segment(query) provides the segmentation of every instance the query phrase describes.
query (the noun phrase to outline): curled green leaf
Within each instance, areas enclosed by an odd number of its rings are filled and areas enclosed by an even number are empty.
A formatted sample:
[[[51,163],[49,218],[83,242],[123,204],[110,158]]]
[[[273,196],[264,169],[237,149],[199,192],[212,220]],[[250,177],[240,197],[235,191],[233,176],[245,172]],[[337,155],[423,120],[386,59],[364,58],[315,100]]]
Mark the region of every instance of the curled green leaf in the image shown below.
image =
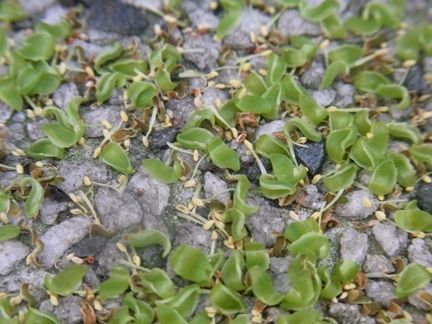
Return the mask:
[[[183,147],[189,149],[198,149],[204,151],[207,149],[207,145],[214,136],[211,132],[203,128],[197,127],[193,127],[185,130],[178,134],[176,138],[178,144]]]
[[[140,277],[142,286],[149,290],[153,293],[159,296],[160,298],[165,299],[170,298],[174,296],[176,292],[176,288],[174,284],[169,277],[162,269],[154,268],[147,272],[140,273],[139,277]]]
[[[350,187],[354,181],[356,177],[357,172],[357,168],[354,164],[348,163],[341,167],[335,172],[331,175],[323,178],[324,185],[332,192],[336,192]]]
[[[276,154],[274,153],[289,155],[289,152],[286,146],[280,141],[274,137],[271,136],[267,134],[264,134],[260,136],[256,142],[256,146],[255,148],[257,152],[267,158],[269,158],[271,154]]]
[[[299,104],[301,108],[303,114],[313,125],[317,125],[327,118],[328,114],[327,110],[320,106],[310,95],[302,93],[299,97]]]
[[[323,77],[321,82],[319,88],[322,89],[328,88],[339,75],[346,75],[349,73],[350,69],[347,63],[341,60],[342,61],[336,61],[330,64],[326,70]]]
[[[111,73],[107,72],[102,75],[98,81],[96,85],[96,98],[99,104],[101,104],[106,101],[111,97],[113,92],[115,88],[123,84],[124,82],[124,76],[117,72]]]
[[[432,166],[432,144],[428,143],[423,143],[425,144],[416,144],[411,146],[410,151],[411,156],[417,160],[421,162],[423,162],[429,165],[430,166]]]
[[[147,159],[142,161],[142,164],[144,168],[149,174],[160,182],[168,184],[176,182],[179,178],[182,171],[182,167],[179,161],[175,161],[172,167],[167,165],[158,159]]]
[[[276,305],[280,303],[284,297],[282,293],[278,292],[274,286],[269,274],[265,271],[258,267],[254,267],[249,270],[248,275],[250,279],[251,283],[251,287],[253,292],[256,297],[267,305]]]
[[[408,158],[402,154],[390,150],[389,155],[393,162],[397,170],[397,181],[401,186],[405,187],[409,187],[414,186],[417,180],[416,171]]]
[[[227,260],[223,266],[221,272],[223,282],[227,286],[235,291],[242,291],[245,287],[243,283],[243,270],[245,266],[245,262],[242,253],[238,250],[232,250],[231,255]]]
[[[191,246],[185,245],[180,245],[171,254],[169,259],[169,263],[174,272],[178,275],[184,279],[197,283],[201,286],[209,286],[211,278],[213,274],[213,268],[205,254],[199,250]]]
[[[357,130],[352,127],[349,127],[332,131],[331,131],[326,140],[326,151],[329,156],[334,162],[338,163],[342,163],[344,159],[347,150],[350,146],[354,144],[357,138],[358,134]]]
[[[31,187],[30,193],[28,195],[24,207],[25,214],[29,217],[33,218],[33,217],[37,216],[42,205],[44,197],[44,190],[38,181],[30,177],[26,177],[20,181],[20,186],[26,186],[30,185]]]
[[[123,46],[119,43],[117,42],[103,50],[100,54],[97,55],[94,61],[96,71],[100,72],[103,65],[118,58],[122,55],[123,51]]]
[[[139,81],[129,84],[127,91],[127,95],[134,107],[139,108],[147,108],[153,104],[153,98],[158,95],[158,91],[155,85],[149,82]]]
[[[390,136],[397,138],[405,139],[410,141],[415,144],[419,144],[421,140],[421,134],[418,128],[413,126],[406,123],[398,122],[400,123],[393,123],[387,124],[389,131]]]
[[[300,2],[300,6],[299,7],[301,15],[306,19],[313,22],[319,22],[323,20],[332,14],[337,12],[339,7],[339,2],[335,0],[324,0],[319,4],[315,6],[310,6],[304,1]]]
[[[237,176],[238,183],[237,184],[233,199],[233,206],[241,211],[247,216],[251,215],[257,212],[258,208],[257,206],[254,206],[247,204],[246,200],[250,186],[251,186],[249,181],[245,175],[241,175]]]
[[[307,119],[302,117],[302,118],[295,117],[295,118],[290,119],[285,125],[284,129],[285,133],[289,136],[290,132],[295,128],[298,128],[305,137],[310,140],[314,142],[318,142],[320,141],[322,137],[321,133],[317,131],[314,127]]]
[[[127,235],[127,240],[129,244],[135,248],[145,248],[151,245],[155,245],[156,244],[162,246],[164,251],[162,255],[164,258],[167,257],[171,250],[171,243],[168,237],[163,233],[158,230],[150,229],[146,229],[148,230],[141,231]]]
[[[214,307],[222,313],[227,315],[244,312],[245,311],[245,307],[242,300],[241,295],[236,292],[225,286],[219,281],[211,290],[209,296],[211,302]]]

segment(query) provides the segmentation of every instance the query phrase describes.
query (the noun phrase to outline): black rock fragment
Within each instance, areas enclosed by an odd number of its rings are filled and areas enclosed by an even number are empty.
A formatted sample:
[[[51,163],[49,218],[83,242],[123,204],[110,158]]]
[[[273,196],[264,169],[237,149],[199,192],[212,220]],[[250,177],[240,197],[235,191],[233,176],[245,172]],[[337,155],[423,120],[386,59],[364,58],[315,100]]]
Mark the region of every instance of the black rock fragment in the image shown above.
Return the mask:
[[[325,160],[325,155],[324,144],[322,141],[317,143],[309,142],[305,143],[306,147],[294,146],[294,152],[297,160],[309,169],[308,173],[311,175],[315,175],[319,173]]]
[[[423,210],[429,213],[432,213],[432,184],[423,183],[418,187],[417,194],[417,202],[419,207]]]
[[[94,0],[90,1],[86,0],[85,2],[89,7],[87,10],[87,21],[89,26],[94,29],[106,32],[111,32],[123,35],[142,35],[145,31],[152,32],[155,21],[159,19],[155,14],[148,12],[136,7],[124,3],[119,0]]]

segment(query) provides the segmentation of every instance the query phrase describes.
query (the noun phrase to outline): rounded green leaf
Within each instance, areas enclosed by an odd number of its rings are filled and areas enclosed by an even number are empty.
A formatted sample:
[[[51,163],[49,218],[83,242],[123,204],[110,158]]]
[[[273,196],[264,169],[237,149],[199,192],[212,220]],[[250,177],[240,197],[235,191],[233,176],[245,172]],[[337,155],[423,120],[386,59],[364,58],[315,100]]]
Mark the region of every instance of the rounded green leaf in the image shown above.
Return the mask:
[[[151,245],[155,245],[155,244],[159,245],[163,247],[164,251],[162,256],[167,257],[171,250],[171,243],[168,237],[163,233],[158,230],[150,229],[149,229],[135,233],[129,234],[127,236],[127,240],[130,245],[135,248],[145,248]]]
[[[27,16],[21,5],[18,1],[14,0],[3,0],[0,4],[0,21],[13,22],[23,19]]]
[[[225,12],[216,29],[216,35],[220,40],[232,32],[237,26],[240,22],[242,12],[244,5],[244,0],[239,1],[237,0],[223,0],[220,2]]]
[[[173,308],[167,305],[162,304],[158,304],[156,308],[156,312],[158,319],[158,323],[163,324],[187,324],[188,322]]]
[[[47,289],[52,293],[62,296],[66,296],[71,294],[77,290],[81,286],[83,278],[87,272],[87,266],[78,264],[74,264],[69,266],[64,270],[58,274],[54,276],[50,275],[46,275],[44,279],[44,284]]]
[[[357,168],[354,164],[348,163],[338,169],[336,172],[329,176],[323,177],[323,181],[328,190],[332,192],[336,192],[350,187],[354,181],[356,177],[357,172]]]
[[[276,154],[274,153],[289,155],[289,152],[285,144],[284,144],[280,141],[274,137],[271,136],[267,134],[264,134],[260,136],[256,142],[256,146],[255,148],[257,152],[267,158],[269,158],[271,154]]]
[[[392,160],[387,160],[380,163],[375,169],[372,174],[368,187],[369,190],[376,195],[385,195],[393,191],[396,184],[397,178],[397,170]]]
[[[314,218],[310,217],[307,219],[302,221],[298,221],[288,224],[284,232],[284,238],[286,238],[289,242],[293,242],[297,240],[304,235],[310,232],[314,232],[318,233],[319,231],[319,227],[317,222]]]
[[[197,306],[200,299],[201,289],[198,285],[194,284],[186,286],[180,289],[176,295],[170,298],[166,299],[162,301],[157,301],[156,304],[163,304],[169,306],[173,308],[183,317],[187,318],[192,315]]]
[[[219,281],[212,289],[210,292],[209,297],[212,304],[217,310],[224,314],[228,315],[233,314],[240,313],[245,311],[245,307],[242,300],[241,295],[236,292],[225,286]]]
[[[327,110],[322,107],[308,94],[301,94],[299,97],[299,104],[301,108],[301,110],[303,114],[313,125],[317,125],[327,118],[328,114]]]
[[[285,181],[278,180],[276,177],[270,174],[262,174],[259,179],[260,190],[264,197],[271,199],[276,199],[287,196],[293,194],[296,190],[296,185],[292,183],[288,183]]]
[[[379,31],[380,27],[380,22],[376,20],[372,19],[365,19],[361,17],[353,16],[351,17],[350,17],[345,21],[345,25],[347,29],[348,29],[354,33],[360,35],[368,36],[373,34]]]
[[[402,154],[390,150],[389,155],[393,162],[397,170],[397,181],[401,186],[406,187],[414,186],[417,180],[416,171],[408,158]]]
[[[120,145],[119,143],[111,142],[103,147],[99,157],[103,162],[111,167],[117,171],[126,174],[130,174],[134,171],[131,165],[129,158],[126,153]]]
[[[23,100],[20,93],[17,88],[17,85],[15,81],[12,77],[6,77],[0,79],[0,100],[4,102],[8,106],[17,111],[21,111],[23,106]]]
[[[227,168],[236,171],[240,170],[240,161],[238,156],[235,151],[228,146],[223,141],[220,137],[215,137],[210,141],[208,142],[207,149],[210,157],[213,163],[220,168]]]
[[[377,89],[380,85],[385,85],[390,83],[390,81],[382,74],[378,72],[368,71],[363,71],[358,73],[355,77],[354,82],[354,86],[355,86],[357,90],[366,92],[371,93],[376,93]]]
[[[110,277],[106,281],[102,282],[99,288],[98,293],[101,300],[104,300],[116,297],[120,295],[128,289],[129,285],[129,271],[123,267],[117,266],[112,268]]]
[[[40,311],[34,308],[30,307],[29,308],[25,314],[24,323],[25,324],[33,324],[37,323],[44,324],[60,324],[60,321],[53,315],[46,313]]]
[[[401,228],[408,231],[413,231],[432,232],[432,215],[424,211],[417,209],[408,209],[404,210],[400,210],[396,211],[394,218],[397,225]]]
[[[282,57],[283,57],[285,61],[287,66],[293,68],[301,66],[305,64],[308,60],[304,52],[298,49],[294,48],[286,47],[288,48],[283,49]]]
[[[76,144],[79,139],[76,134],[72,127],[67,127],[59,123],[52,123],[50,124],[46,124],[42,126],[42,130],[48,137],[52,144],[56,146],[61,149],[70,147]]]
[[[430,282],[432,278],[432,274],[424,267],[415,263],[410,263],[399,275],[399,277],[395,292],[395,296],[398,298],[404,298],[408,297],[413,294],[417,290],[423,288]]]
[[[251,287],[254,294],[258,299],[267,305],[273,306],[279,304],[282,300],[284,296],[279,292],[275,288],[271,279],[271,278],[267,272],[263,270],[258,267],[254,267],[249,270],[248,274],[251,282]]]
[[[260,96],[248,95],[238,100],[236,104],[239,109],[244,112],[251,112],[257,114],[261,114],[270,113],[272,109],[270,102],[266,100],[262,97]]]
[[[328,255],[329,242],[327,238],[323,235],[313,231],[304,234],[299,238],[293,242],[288,246],[288,250],[293,253],[298,254],[312,254],[315,258],[319,258],[321,259]]]
[[[176,288],[175,286],[169,277],[162,269],[155,268],[147,272],[140,273],[139,276],[141,280],[141,284],[142,284],[144,288],[149,289],[153,293],[159,296],[160,298],[165,299],[170,298],[174,296],[176,292]]]
[[[18,52],[21,56],[28,60],[32,61],[49,60],[52,56],[54,54],[54,50],[55,46],[53,37],[49,34],[44,32],[40,32],[32,35],[26,38],[23,42]]]
[[[213,274],[213,268],[209,261],[208,257],[204,253],[197,249],[191,246],[185,245],[181,245],[175,249],[170,256],[169,263],[174,272],[178,275],[184,279],[197,283],[201,286],[209,286],[211,278]]]
[[[0,243],[14,238],[20,235],[21,230],[19,226],[12,224],[7,224],[5,225],[0,225]]]
[[[36,160],[41,160],[53,158],[58,159],[63,159],[64,155],[64,149],[59,147],[55,145],[48,139],[43,139],[36,141],[29,145],[29,146],[25,151],[26,155]]]
[[[269,255],[263,244],[258,242],[246,242],[244,246],[246,265],[247,269],[250,269],[256,266],[263,270],[267,270],[270,265],[270,260]]]
[[[172,167],[168,166],[164,163],[158,159],[147,159],[142,161],[142,164],[145,170],[153,177],[159,181],[163,183],[170,184],[176,182],[180,177],[182,171],[182,167],[179,161],[175,161]]]
[[[361,47],[355,45],[349,44],[346,44],[339,46],[329,52],[329,60],[333,63],[342,61],[343,62],[347,63],[348,66],[350,66],[360,59],[363,55],[363,51]]]
[[[277,318],[275,322],[277,324],[312,324],[310,323],[319,324],[323,324],[328,323],[322,320],[322,314],[314,310],[300,310],[288,315],[282,315]]]

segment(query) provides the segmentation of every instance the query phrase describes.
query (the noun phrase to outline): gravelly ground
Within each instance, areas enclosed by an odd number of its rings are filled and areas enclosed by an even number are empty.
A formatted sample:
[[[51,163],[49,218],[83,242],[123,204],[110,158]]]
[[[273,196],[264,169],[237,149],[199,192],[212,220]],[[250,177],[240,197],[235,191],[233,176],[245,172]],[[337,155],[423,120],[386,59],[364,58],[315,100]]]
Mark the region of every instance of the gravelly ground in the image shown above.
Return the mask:
[[[115,245],[123,234],[139,229],[154,228],[168,234],[175,246],[184,242],[210,252],[211,244],[210,233],[200,226],[176,217],[175,205],[187,205],[194,193],[195,188],[185,188],[182,183],[168,185],[161,183],[147,175],[140,165],[143,157],[163,157],[169,149],[166,143],[174,141],[176,134],[196,107],[193,88],[203,87],[200,78],[187,78],[188,93],[184,98],[170,100],[164,106],[174,117],[174,128],[156,127],[149,139],[150,147],[145,149],[139,138],[132,139],[129,156],[136,171],[129,180],[123,193],[96,184],[90,197],[95,213],[110,234],[106,235],[92,225],[94,218],[90,215],[72,215],[77,206],[65,195],[89,190],[83,183],[83,177],[88,176],[94,183],[115,184],[119,175],[101,162],[92,158],[93,152],[103,137],[101,122],[106,119],[114,126],[121,121],[119,112],[123,109],[122,93],[118,93],[101,107],[85,106],[81,109],[83,118],[88,125],[85,136],[86,144],[69,149],[63,161],[49,163],[65,181],[56,186],[62,191],[47,193],[38,219],[33,221],[21,216],[11,219],[14,224],[23,220],[33,227],[45,246],[39,257],[40,269],[25,265],[25,259],[32,249],[28,235],[0,244],[0,290],[9,293],[18,292],[21,283],[28,283],[40,309],[53,312],[66,323],[80,323],[79,298],[73,296],[60,298],[58,307],[52,306],[46,293],[42,288],[43,279],[47,273],[56,273],[67,264],[67,255],[73,254],[80,257],[92,256],[95,260],[84,280],[88,286],[96,288],[123,255]],[[331,242],[330,255],[323,263],[330,265],[340,259],[358,261],[365,273],[394,272],[394,259],[405,259],[432,268],[431,237],[413,239],[393,225],[376,222],[372,216],[379,206],[379,201],[365,189],[355,189],[347,194],[345,202],[337,204],[332,216],[338,225],[324,232]],[[182,6],[192,28],[174,29],[169,36],[182,42],[185,52],[182,62],[186,68],[206,73],[219,66],[219,54],[227,47],[236,50],[238,57],[247,54],[254,45],[250,39],[250,32],[259,33],[261,25],[272,19],[261,11],[250,9],[237,29],[221,43],[211,36],[219,20],[218,14],[209,10],[207,1],[184,0]],[[75,40],[70,46],[81,46],[88,57],[95,56],[116,39],[125,45],[135,40],[144,54],[148,51],[147,41],[153,36],[154,24],[164,25],[159,17],[142,9],[147,6],[160,7],[160,1],[130,0],[128,5],[116,1],[86,0],[80,17],[86,24],[85,38]],[[244,148],[233,143],[233,147],[241,156],[242,170],[253,184],[248,200],[261,208],[246,224],[252,238],[271,247],[275,242],[275,233],[281,233],[287,224],[297,219],[305,219],[326,204],[321,185],[307,184],[291,205],[284,207],[261,196],[257,187],[259,172],[254,159],[249,156]],[[34,140],[44,137],[41,127],[47,121],[42,118],[28,118],[25,112],[14,112],[0,102],[0,121],[9,147],[23,149]],[[299,79],[321,105],[343,107],[353,105],[355,91],[351,84],[338,81],[327,90],[317,90],[324,71],[324,63],[317,57]],[[31,18],[17,23],[12,35],[18,43],[32,22],[40,20],[53,23],[66,14],[75,1],[24,0],[24,7]],[[282,14],[277,24],[277,29],[283,37],[300,34],[320,38],[320,27],[305,21],[295,9]],[[225,176],[222,171],[207,163],[202,163],[199,179],[203,185],[203,197],[209,198],[234,186]],[[324,173],[332,167],[325,155],[323,142],[296,150],[297,158],[309,167],[311,174]],[[360,314],[360,306],[340,303],[330,306],[329,314],[340,323],[375,323],[374,319]],[[366,297],[387,305],[393,297],[394,285],[385,279],[368,280],[365,290]],[[432,4],[427,0],[415,0],[408,3],[408,21],[432,20]],[[64,83],[53,96],[54,103],[63,109],[73,96],[83,95],[83,90],[71,80]],[[271,275],[277,286],[287,289],[286,270],[289,259],[271,257]],[[418,63],[418,71],[408,78],[409,86],[427,93],[431,90],[416,74],[432,73],[432,58]],[[427,211],[432,212],[431,185],[423,184],[401,198],[417,198]],[[216,100],[226,101],[229,96],[226,90],[208,87],[200,99],[206,106],[215,104]],[[148,266],[166,267],[158,248],[142,251],[142,263]],[[408,307],[415,323],[425,323],[424,306],[411,297]],[[365,1],[341,0],[341,16],[347,16],[358,13]],[[284,123],[280,120],[260,124],[256,130],[256,136],[280,131]],[[236,71],[222,69],[214,83],[224,83],[237,78]],[[8,155],[2,163],[9,165],[29,163],[29,159]],[[17,174],[11,171],[0,172],[0,183],[4,188]],[[230,194],[217,195],[217,201],[225,205],[230,199]],[[255,70],[261,68],[265,63],[259,57],[251,62]],[[196,27],[207,26],[209,33],[196,33]],[[424,102],[423,109],[432,110],[431,102]],[[364,197],[371,201],[371,207],[363,206]],[[196,211],[204,216],[208,210],[202,207]],[[432,123],[428,123],[425,130],[432,132]],[[403,114],[398,113],[392,118],[403,119]],[[432,292],[432,284],[426,288]]]

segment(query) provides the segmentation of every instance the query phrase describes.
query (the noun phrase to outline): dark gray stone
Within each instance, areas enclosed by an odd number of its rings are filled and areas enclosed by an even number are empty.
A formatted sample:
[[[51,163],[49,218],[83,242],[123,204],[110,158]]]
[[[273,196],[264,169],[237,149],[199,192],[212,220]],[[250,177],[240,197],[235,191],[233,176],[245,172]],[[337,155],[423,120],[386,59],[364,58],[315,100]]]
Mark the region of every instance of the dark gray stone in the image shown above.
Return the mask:
[[[374,255],[368,254],[366,258],[366,260],[364,264],[363,269],[365,273],[371,273],[378,272],[391,273],[395,271],[395,269],[389,259],[388,259],[383,255]]]
[[[152,149],[167,149],[168,147],[167,143],[170,142],[174,142],[177,134],[180,131],[176,128],[174,127],[170,127],[168,128],[164,128],[154,129],[149,137],[149,148]]]
[[[260,242],[267,246],[272,246],[275,242],[274,232],[282,233],[289,221],[288,214],[288,210],[272,206],[269,201],[259,196],[257,196],[252,199],[248,199],[248,203],[259,207],[257,213],[248,218],[246,224],[254,241]]]
[[[360,311],[360,305],[352,305],[341,303],[335,303],[330,305],[329,314],[338,321],[336,323],[345,324],[375,324],[375,320],[373,318],[363,315]]]
[[[361,233],[351,228],[346,228],[346,229],[342,236],[340,240],[341,250],[341,256],[343,260],[349,260],[354,261],[362,265],[366,257],[367,252],[368,248],[368,238],[367,234]]]
[[[147,30],[152,32],[153,26],[157,18],[154,14],[140,10],[133,6],[124,3],[118,0],[85,0],[86,4],[90,6],[87,10],[87,21],[90,27],[94,29],[106,32],[112,32],[124,35],[140,35]]]
[[[410,91],[414,91],[420,93],[424,93],[428,90],[428,86],[423,76],[424,76],[424,72],[422,67],[420,64],[416,64],[410,68],[408,73],[404,81],[403,85]]]
[[[91,222],[89,217],[74,217],[63,222],[58,225],[52,227],[40,237],[41,240],[44,244],[44,248],[39,256],[39,261],[48,268],[52,267],[56,263],[57,259],[64,255],[64,254],[69,248],[83,239],[87,235],[89,226]]]
[[[411,244],[408,248],[408,258],[409,258],[411,262],[413,262],[417,263],[426,267],[432,267],[432,254],[430,248],[427,244],[425,240],[418,238],[414,238],[416,239],[413,239]]]
[[[20,242],[13,240],[9,240],[11,241],[6,241],[0,244],[0,275],[5,275],[12,271],[17,264],[26,257],[30,250],[27,246]]]
[[[379,302],[386,306],[388,306],[393,298],[395,298],[394,295],[395,286],[389,282],[385,281],[376,281],[368,280],[365,287],[366,295],[370,298],[377,302]]]
[[[384,251],[387,255],[393,257],[398,255],[405,250],[407,244],[408,236],[406,232],[401,230],[397,228],[391,224],[383,224],[381,223],[374,226],[372,230],[376,239]]]
[[[308,174],[313,175],[317,174],[320,172],[325,159],[324,141],[323,143],[322,141],[317,143],[311,142],[306,143],[307,147],[294,146],[294,152],[298,161],[308,168]]]
[[[81,257],[93,256],[99,253],[105,246],[107,242],[107,239],[103,237],[97,236],[93,236],[95,237],[88,237],[83,240],[76,245],[73,249],[73,252],[76,256]]]
[[[125,192],[123,194],[111,189],[103,187],[98,190],[94,199],[94,206],[102,224],[108,229],[120,232],[128,228],[132,228],[137,225],[142,221],[143,214],[140,206],[133,196]]]
[[[46,313],[52,313],[63,323],[73,324],[77,324],[82,323],[82,315],[80,309],[80,305],[81,297],[77,296],[68,296],[66,297],[58,298],[59,304],[55,307],[51,304],[49,300],[44,301],[41,305],[40,310]]]
[[[419,207],[423,210],[429,213],[432,213],[432,184],[422,183],[419,187],[417,191],[417,202]]]
[[[345,196],[348,200],[346,203],[338,205],[336,209],[336,213],[338,216],[354,220],[359,220],[366,219],[376,211],[378,207],[378,202],[374,196],[369,191],[363,190],[356,190],[349,193]],[[371,207],[365,207],[364,201],[368,200],[371,204]]]

